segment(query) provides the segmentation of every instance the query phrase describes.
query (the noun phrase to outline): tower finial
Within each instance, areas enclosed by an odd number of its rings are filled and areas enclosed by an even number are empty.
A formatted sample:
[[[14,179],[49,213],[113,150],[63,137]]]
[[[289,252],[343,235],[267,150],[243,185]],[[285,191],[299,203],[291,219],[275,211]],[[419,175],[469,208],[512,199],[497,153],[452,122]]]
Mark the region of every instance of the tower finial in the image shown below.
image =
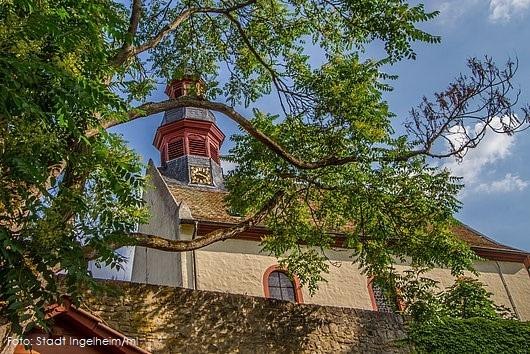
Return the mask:
[[[168,84],[166,88],[165,92],[171,99],[175,99],[184,96],[195,96],[201,98],[203,97],[205,90],[205,83],[199,76],[185,75],[179,78],[171,80]]]

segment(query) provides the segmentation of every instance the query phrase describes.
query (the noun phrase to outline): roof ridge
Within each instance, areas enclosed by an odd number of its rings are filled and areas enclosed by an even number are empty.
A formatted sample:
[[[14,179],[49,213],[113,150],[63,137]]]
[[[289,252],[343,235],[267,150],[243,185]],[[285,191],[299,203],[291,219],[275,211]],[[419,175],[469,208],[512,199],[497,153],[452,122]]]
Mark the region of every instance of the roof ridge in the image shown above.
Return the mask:
[[[182,202],[190,209],[192,217],[197,220],[233,224],[241,221],[241,216],[233,215],[230,211],[225,197],[229,195],[229,191],[212,188],[206,188],[184,185],[164,175],[158,171],[174,200]],[[503,244],[489,237],[460,221],[455,219],[456,223],[453,228],[453,232],[457,238],[465,242],[472,247],[477,247],[494,248],[498,250],[503,250],[527,253],[526,251]]]

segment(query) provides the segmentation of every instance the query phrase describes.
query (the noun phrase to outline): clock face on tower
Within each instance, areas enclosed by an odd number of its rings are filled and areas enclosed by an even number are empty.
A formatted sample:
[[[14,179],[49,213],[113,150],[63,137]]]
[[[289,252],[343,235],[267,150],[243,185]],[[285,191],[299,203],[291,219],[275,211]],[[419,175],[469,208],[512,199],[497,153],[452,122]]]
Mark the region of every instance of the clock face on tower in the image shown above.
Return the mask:
[[[211,171],[209,167],[199,166],[190,166],[190,183],[195,184],[212,185],[212,176]]]

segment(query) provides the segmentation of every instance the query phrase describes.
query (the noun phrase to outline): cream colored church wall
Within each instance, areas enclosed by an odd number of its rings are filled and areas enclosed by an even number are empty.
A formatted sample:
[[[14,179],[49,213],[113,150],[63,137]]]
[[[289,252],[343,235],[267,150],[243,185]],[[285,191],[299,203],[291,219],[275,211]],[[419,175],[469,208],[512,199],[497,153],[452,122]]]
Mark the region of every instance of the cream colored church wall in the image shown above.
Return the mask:
[[[495,261],[479,261],[474,264],[475,270],[479,272],[477,279],[484,284],[486,289],[493,294],[491,298],[498,305],[502,305],[513,310],[507,291],[504,285]],[[439,290],[444,290],[454,284],[454,279],[449,269],[437,268],[425,273],[425,276],[437,281]],[[522,273],[516,275],[517,281],[516,288],[525,288],[530,286],[530,278],[527,273],[525,278]],[[511,287],[507,287],[516,305],[518,312],[520,312],[515,297],[520,301],[525,301],[520,291],[515,294]],[[394,266],[397,270],[402,272],[410,268],[408,265],[398,264]],[[523,264],[506,262],[507,266],[525,269]],[[521,319],[528,320],[528,315],[524,316],[521,312]],[[467,271],[466,276],[477,277]],[[505,269],[503,269],[503,275],[505,278],[509,275],[504,274]]]
[[[478,273],[478,280],[484,284],[486,289],[492,293],[492,300],[498,305],[502,305],[510,309],[518,314],[521,320],[530,321],[530,276],[523,263],[511,262],[499,262],[489,260],[475,262],[474,267]],[[455,280],[448,269],[437,268],[429,272],[427,276],[435,280],[439,281],[439,288],[442,290],[452,285]],[[470,273],[466,273],[467,276],[476,277]],[[515,307],[512,306],[512,300]]]
[[[530,321],[530,275],[522,263],[506,262],[498,262],[502,271],[504,279],[511,294],[516,308],[520,316],[521,320]]]
[[[260,254],[260,247],[257,242],[240,240],[229,240],[214,244],[197,251],[197,259],[198,289],[236,293],[257,296],[264,296],[263,275],[268,268],[279,263],[275,257]],[[327,282],[319,283],[319,289],[315,295],[311,296],[306,288],[302,288],[303,302],[316,304],[367,309],[372,309],[370,298],[367,286],[367,279],[349,257],[347,251],[330,251],[327,255],[334,262],[330,265],[329,274],[325,275]]]
[[[263,275],[267,268],[278,263],[276,258],[261,254],[259,244],[253,241],[235,240],[229,240],[224,242],[211,245],[196,252],[197,259],[198,289],[245,294],[255,296],[264,296],[263,283]],[[329,273],[324,275],[327,281],[320,284],[316,295],[310,296],[306,288],[302,289],[304,303],[311,303],[325,305],[372,309],[370,297],[367,286],[367,279],[348,255],[349,251],[328,251],[328,256],[332,262],[329,269]],[[507,286],[518,313],[522,320],[530,320],[530,277],[522,264],[510,262],[499,262]],[[478,279],[485,284],[487,290],[493,293],[492,298],[497,304],[512,308],[511,303],[496,264],[493,260],[476,262],[475,267],[479,274]],[[454,284],[454,278],[448,269],[437,268],[429,272],[427,276],[439,282],[440,291]],[[395,264],[397,271],[403,271],[411,268],[403,264]]]
[[[329,252],[328,250],[327,255],[332,262],[329,266],[329,273],[324,275],[327,282],[319,284],[319,290],[315,293],[313,297],[304,297],[305,302],[333,306],[343,306],[367,309],[372,309],[372,305],[368,288],[368,278],[362,274],[358,266],[352,259],[345,256],[348,252]],[[340,299],[340,303],[336,303],[336,298]],[[305,293],[308,290],[304,289]]]
[[[504,286],[495,261],[483,261],[475,263],[475,268],[479,273],[478,280],[485,284],[487,290],[493,294],[491,298],[497,305],[502,305],[508,308],[513,310],[506,288]],[[530,282],[530,278],[526,280]]]

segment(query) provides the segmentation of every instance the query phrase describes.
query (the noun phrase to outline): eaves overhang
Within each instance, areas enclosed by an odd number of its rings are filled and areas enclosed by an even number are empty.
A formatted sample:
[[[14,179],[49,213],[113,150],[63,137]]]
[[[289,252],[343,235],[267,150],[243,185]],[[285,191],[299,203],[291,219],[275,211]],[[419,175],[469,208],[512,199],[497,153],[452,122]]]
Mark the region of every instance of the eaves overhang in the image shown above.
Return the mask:
[[[527,270],[530,266],[530,253],[521,250],[513,249],[508,249],[474,246],[469,247],[479,256],[485,259],[497,261],[524,263]],[[193,225],[197,224],[198,228],[197,232],[197,236],[203,236],[216,230],[229,228],[238,224],[232,223],[218,222],[206,220],[194,219],[182,219],[180,223]],[[235,239],[255,241],[261,242],[264,237],[269,233],[269,229],[264,225],[258,225],[252,227],[238,235]],[[346,236],[340,233],[333,233],[335,241],[333,245],[335,247],[345,248]]]

